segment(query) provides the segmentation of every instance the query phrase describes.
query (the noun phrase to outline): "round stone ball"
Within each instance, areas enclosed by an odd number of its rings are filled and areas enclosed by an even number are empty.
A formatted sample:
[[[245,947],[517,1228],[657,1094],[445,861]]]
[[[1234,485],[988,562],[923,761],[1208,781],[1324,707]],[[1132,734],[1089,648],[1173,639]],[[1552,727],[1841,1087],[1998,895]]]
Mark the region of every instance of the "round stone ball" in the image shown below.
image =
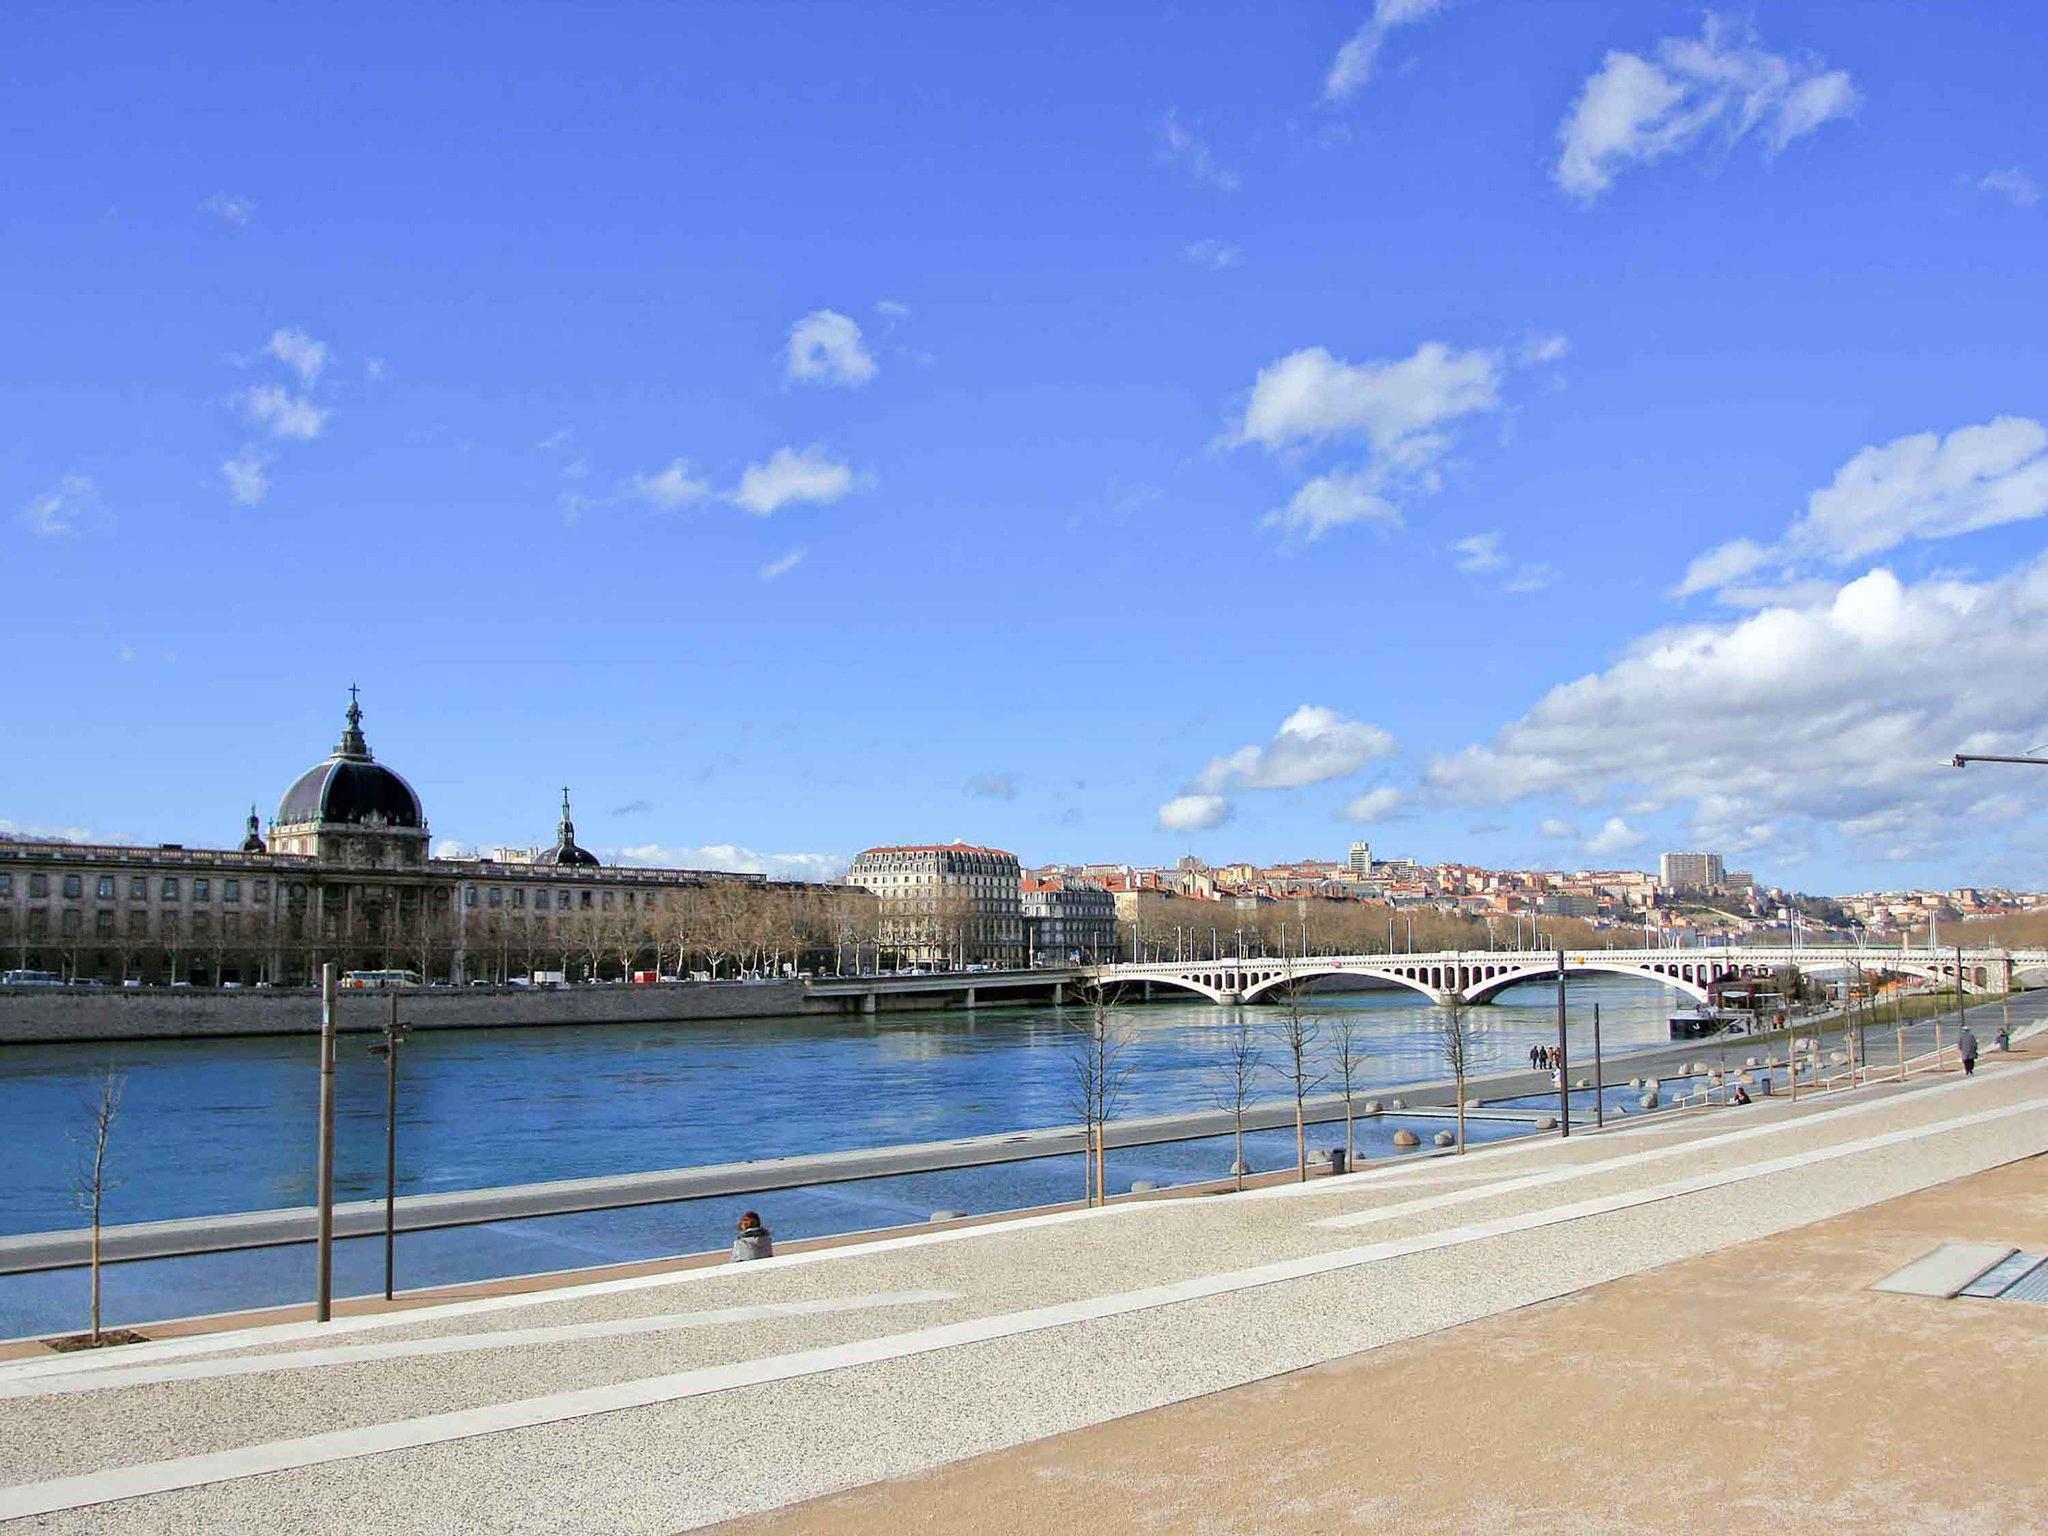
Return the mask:
[[[1391,1142],[1396,1148],[1405,1150],[1414,1148],[1420,1145],[1420,1138],[1411,1130],[1405,1127],[1396,1131]]]
[[[1137,1180],[1130,1185],[1130,1193],[1135,1195],[1154,1191],[1157,1187],[1153,1181],[1145,1180]]]
[[[1436,1133],[1433,1139],[1436,1146],[1441,1147],[1449,1147],[1456,1144],[1456,1136],[1451,1130],[1443,1130]]]
[[[1659,1108],[1659,1095],[1654,1090],[1643,1094],[1639,1100],[1639,1107],[1646,1110]]]

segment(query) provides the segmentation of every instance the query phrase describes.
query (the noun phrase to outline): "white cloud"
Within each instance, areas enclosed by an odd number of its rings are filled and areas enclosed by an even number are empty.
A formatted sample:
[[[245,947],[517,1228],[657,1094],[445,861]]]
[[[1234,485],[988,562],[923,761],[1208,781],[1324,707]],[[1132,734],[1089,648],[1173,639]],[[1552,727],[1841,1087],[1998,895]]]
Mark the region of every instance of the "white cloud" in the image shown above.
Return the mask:
[[[1501,535],[1495,531],[1467,536],[1456,541],[1453,548],[1456,553],[1456,569],[1468,573],[1482,573],[1498,569],[1507,562],[1500,550]]]
[[[1517,567],[1502,583],[1502,591],[1515,594],[1525,594],[1545,589],[1554,582],[1558,574],[1554,566],[1544,563],[1529,563]]]
[[[788,573],[804,560],[807,552],[804,548],[799,547],[776,559],[763,565],[758,572],[759,580],[772,581]]]
[[[316,380],[328,361],[328,348],[300,330],[282,328],[273,332],[265,348],[266,353],[296,372],[303,385],[310,387]]]
[[[758,517],[770,515],[781,507],[795,502],[833,503],[853,489],[854,475],[849,467],[832,459],[821,447],[799,451],[786,447],[777,450],[765,464],[748,464],[742,475],[740,484],[730,499]]]
[[[444,838],[437,841],[433,846],[432,857],[439,859],[471,859],[477,857],[480,850],[474,846],[465,844],[453,839]]]
[[[1566,192],[1589,201],[1607,189],[1621,170],[1685,151],[1712,134],[1731,145],[1755,131],[1773,154],[1795,139],[1853,111],[1859,100],[1847,73],[1765,52],[1747,30],[1709,13],[1700,38],[1671,38],[1656,45],[1657,62],[1625,51],[1608,52],[1600,70],[1588,78],[1558,133],[1562,148],[1554,176]]]
[[[30,532],[40,537],[55,538],[67,536],[77,532],[82,521],[97,511],[99,504],[97,488],[89,477],[77,474],[64,475],[55,488],[31,500],[21,509],[20,518]]]
[[[1526,339],[1517,351],[1516,360],[1519,365],[1526,367],[1538,366],[1561,360],[1569,353],[1569,339],[1563,335],[1556,333],[1534,335]]]
[[[1959,428],[1943,437],[1933,433],[1915,434],[1861,450],[1838,470],[1829,485],[1813,493],[1778,545],[1767,547],[1745,537],[1729,541],[1694,558],[1674,592],[1681,596],[1712,589],[1737,606],[1755,606],[1810,597],[1810,582],[1798,578],[1802,561],[1839,567],[1909,543],[1946,538],[2048,515],[2048,427],[2028,418],[2002,417],[1982,425]],[[1753,579],[1768,566],[1785,573],[1777,585]]]
[[[639,474],[633,480],[633,490],[641,499],[663,510],[676,510],[696,502],[708,493],[708,485],[691,474],[689,460],[679,457],[654,475]]]
[[[1926,432],[1862,450],[1838,471],[1831,485],[1813,494],[1804,515],[1792,526],[1786,543],[1794,553],[1811,553],[1838,563],[1881,552],[1909,540],[1944,538],[1991,526],[2038,517],[2048,510],[2048,428],[2030,418],[2004,417],[1983,425],[1955,429],[1945,439]]]
[[[1585,842],[1586,851],[1596,856],[1609,857],[1623,853],[1640,846],[1645,840],[1643,835],[1633,830],[1620,817],[1610,817]]]
[[[216,193],[201,201],[197,206],[200,211],[210,214],[235,227],[246,227],[256,207],[252,200],[223,193]]]
[[[1689,565],[1674,593],[1682,596],[1727,585],[1751,574],[1770,559],[1770,552],[1749,538],[1744,537],[1729,541],[1696,557]]]
[[[2037,204],[2042,196],[2040,186],[2028,173],[2016,167],[1986,173],[1977,183],[1977,189],[2004,197],[2016,207],[2027,208]]]
[[[1274,789],[1297,788],[1347,776],[1371,761],[1388,755],[1395,749],[1392,736],[1377,726],[1351,720],[1326,707],[1303,705],[1286,717],[1273,739],[1264,745],[1248,745],[1231,754],[1213,759],[1196,778],[1193,788],[1207,795],[1228,789]]]
[[[228,485],[232,499],[240,505],[253,506],[261,503],[270,488],[265,461],[253,447],[245,446],[240,452],[222,463],[221,472]]]
[[[1539,826],[1539,835],[1549,840],[1575,840],[1580,837],[1578,826],[1559,818],[1545,818]]]
[[[1497,407],[1501,369],[1497,353],[1483,349],[1459,351],[1431,341],[1405,359],[1353,365],[1342,361],[1320,346],[1301,349],[1260,370],[1235,439],[1277,449],[1306,442],[1359,438],[1389,463],[1413,466],[1439,457],[1447,445],[1440,434],[1445,426],[1463,416]]]
[[[1691,807],[1693,834],[1714,845],[1772,836],[1803,820],[1902,854],[1947,827],[1983,788],[1944,766],[1952,752],[2018,752],[2040,739],[2040,677],[2048,674],[2048,555],[1984,583],[1934,577],[1912,586],[1882,568],[1835,588],[1824,602],[1772,607],[1722,623],[1688,625],[1649,634],[1610,667],[1557,687],[1488,742],[1433,761],[1427,773],[1433,790],[1454,802],[1503,803],[1538,794],[1565,794],[1589,804],[1613,793]]]
[[[1242,258],[1241,248],[1233,243],[1213,238],[1203,238],[1184,245],[1180,253],[1182,260],[1190,264],[1220,271],[1236,266]]]
[[[773,878],[816,882],[835,879],[846,871],[848,862],[844,855],[825,853],[765,853],[738,844],[718,844],[689,847],[655,844],[608,850],[621,862],[650,867],[699,869],[741,873],[759,873]]]
[[[1231,813],[1230,804],[1222,795],[1191,793],[1177,796],[1158,807],[1156,825],[1165,830],[1186,832],[1213,829],[1228,819]]]
[[[1182,122],[1177,111],[1170,111],[1162,121],[1157,132],[1158,155],[1161,160],[1193,183],[1228,192],[1238,190],[1241,183],[1237,173],[1219,164],[1209,146]]]
[[[243,397],[244,412],[251,421],[266,428],[274,437],[297,440],[310,440],[318,437],[324,428],[329,412],[314,405],[305,396],[295,396],[279,386],[251,386]]]
[[[874,306],[877,312],[892,319],[899,319],[909,316],[910,306],[900,301],[885,298],[877,301]]]
[[[1361,823],[1370,823],[1386,819],[1401,809],[1407,797],[1401,790],[1391,787],[1380,787],[1365,792],[1351,799],[1343,808],[1342,815],[1345,820]]]
[[[1380,50],[1388,34],[1396,28],[1422,19],[1439,8],[1445,0],[1376,0],[1371,15],[1341,47],[1325,77],[1324,97],[1332,101],[1344,99],[1359,90],[1368,81]]]
[[[828,309],[811,312],[792,325],[786,350],[786,375],[790,381],[856,387],[873,379],[879,367],[863,343],[861,330],[855,320]]]
[[[1400,523],[1400,512],[1378,492],[1379,477],[1369,472],[1337,472],[1319,476],[1299,487],[1286,507],[1267,513],[1261,525],[1277,528],[1287,535],[1313,542],[1331,529],[1357,522]]]

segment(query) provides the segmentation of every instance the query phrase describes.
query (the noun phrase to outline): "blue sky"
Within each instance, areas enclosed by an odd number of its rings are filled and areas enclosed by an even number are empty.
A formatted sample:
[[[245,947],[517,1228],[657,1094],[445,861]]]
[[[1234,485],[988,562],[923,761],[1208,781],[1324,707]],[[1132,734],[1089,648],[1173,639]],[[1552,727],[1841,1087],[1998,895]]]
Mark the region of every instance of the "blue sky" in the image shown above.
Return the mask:
[[[2048,24],[2034,5],[1544,3],[1360,0],[1298,7],[908,6],[20,7],[7,28],[0,255],[0,541],[17,635],[0,829],[220,841],[331,745],[353,680],[373,747],[420,788],[437,837],[472,845],[544,839],[565,781],[586,843],[642,856],[817,871],[871,842],[969,838],[1043,860],[1339,856],[1352,837],[1424,858],[1605,868],[1700,844],[1805,889],[2041,880],[2048,795],[2029,770],[1937,769],[1958,747],[2021,751],[2046,739],[2047,162],[2035,78]]]

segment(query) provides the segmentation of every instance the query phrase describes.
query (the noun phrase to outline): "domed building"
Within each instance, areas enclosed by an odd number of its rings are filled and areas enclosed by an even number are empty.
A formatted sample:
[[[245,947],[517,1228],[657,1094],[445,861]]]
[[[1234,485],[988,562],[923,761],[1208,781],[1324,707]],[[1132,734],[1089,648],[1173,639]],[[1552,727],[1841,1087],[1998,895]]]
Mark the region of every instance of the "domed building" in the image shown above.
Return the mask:
[[[271,825],[270,850],[276,853],[309,855],[325,863],[374,868],[421,868],[426,864],[429,832],[418,795],[401,775],[374,759],[361,727],[362,713],[353,685],[343,734],[328,758],[301,773],[284,795]]]
[[[421,798],[403,776],[374,757],[364,734],[358,692],[352,686],[342,734],[329,755],[300,774],[283,793],[265,836],[252,806],[242,838],[219,848],[0,839],[0,949],[17,966],[109,980],[302,984],[317,977],[325,962],[349,970],[405,970],[427,981],[518,978],[534,969],[617,973],[656,963],[674,924],[662,911],[672,894],[717,883],[810,890],[750,873],[605,865],[578,841],[565,788],[553,847],[434,857]]]

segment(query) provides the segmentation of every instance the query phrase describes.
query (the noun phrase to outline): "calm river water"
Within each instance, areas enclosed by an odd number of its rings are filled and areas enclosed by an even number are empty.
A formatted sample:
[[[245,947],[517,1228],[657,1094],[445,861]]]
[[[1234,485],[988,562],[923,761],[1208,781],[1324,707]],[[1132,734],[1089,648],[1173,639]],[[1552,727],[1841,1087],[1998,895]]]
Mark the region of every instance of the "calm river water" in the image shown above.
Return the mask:
[[[416,1033],[404,1048],[399,1129],[401,1193],[447,1190],[942,1139],[1071,1123],[1069,1055],[1057,1009],[1030,1008],[819,1019]],[[70,1187],[94,1077],[109,1064],[126,1076],[106,1218],[111,1223],[307,1204],[313,1199],[316,1043],[303,1036],[0,1047],[0,1128],[9,1167],[0,1194],[0,1233],[78,1226]],[[737,1203],[730,1199],[514,1222],[401,1239],[402,1283],[420,1284],[721,1246]],[[936,1207],[986,1211],[1072,1197],[1080,1182],[1077,1158],[776,1192],[758,1200],[785,1238],[920,1219]],[[304,1248],[117,1266],[110,1273],[110,1307],[129,1320],[305,1296],[310,1268]],[[1230,1010],[1193,999],[1125,1009],[1134,1038],[1127,1116],[1207,1107]],[[1315,1017],[1349,1013],[1364,1027],[1374,1088],[1442,1075],[1429,1033],[1436,1011],[1406,991],[1329,993],[1313,1000]],[[337,1075],[337,1199],[367,1198],[382,1191],[383,1073],[364,1036],[343,1036]],[[1589,1050],[1592,1004],[1599,1001],[1608,1050],[1662,1043],[1677,993],[1620,978],[1589,978],[1568,988],[1576,1059]],[[1554,1037],[1554,983],[1520,987],[1468,1015],[1477,1033],[1476,1071],[1524,1064],[1530,1044]],[[0,1336],[59,1325],[82,1278],[63,1275],[0,1278]],[[1228,1148],[1194,1142],[1113,1154],[1112,1187],[1139,1177],[1166,1184],[1222,1174]],[[379,1244],[342,1243],[336,1263],[342,1290],[369,1290]],[[1259,1138],[1254,1167],[1291,1161],[1291,1132]],[[1277,1009],[1250,1009],[1255,1022],[1277,1023]],[[1275,1076],[1261,1097],[1285,1097]]]

